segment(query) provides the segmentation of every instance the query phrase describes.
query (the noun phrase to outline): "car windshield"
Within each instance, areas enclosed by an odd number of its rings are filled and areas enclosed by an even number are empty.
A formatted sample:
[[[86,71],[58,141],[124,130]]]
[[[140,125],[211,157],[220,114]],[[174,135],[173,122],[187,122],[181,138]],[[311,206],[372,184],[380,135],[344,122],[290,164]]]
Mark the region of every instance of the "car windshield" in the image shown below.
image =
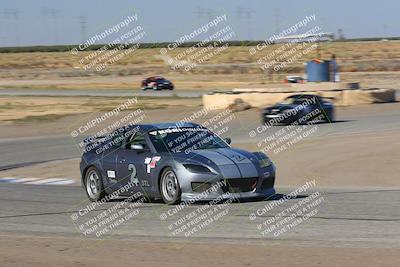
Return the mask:
[[[280,103],[283,104],[301,104],[307,101],[307,98],[301,97],[289,97],[285,99]],[[308,99],[310,99],[309,97]]]
[[[155,81],[160,82],[165,82],[166,80],[167,79],[160,78]]]
[[[206,129],[198,128],[174,128],[172,129],[167,129],[151,131],[149,132],[149,136],[151,141],[155,147],[158,152],[165,152],[176,153],[183,152],[188,153],[194,150],[205,149],[211,149],[224,148],[228,146],[222,139],[213,133]]]

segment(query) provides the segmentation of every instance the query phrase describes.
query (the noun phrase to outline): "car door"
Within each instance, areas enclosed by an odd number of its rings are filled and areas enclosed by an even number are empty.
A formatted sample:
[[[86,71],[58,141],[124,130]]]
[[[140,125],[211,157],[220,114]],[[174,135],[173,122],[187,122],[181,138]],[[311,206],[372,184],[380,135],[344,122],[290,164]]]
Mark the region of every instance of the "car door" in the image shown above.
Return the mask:
[[[152,158],[152,153],[146,140],[144,134],[140,132],[136,132],[133,136],[127,138],[123,149],[120,150],[117,156],[117,175],[119,182],[122,186],[129,186],[129,191],[135,192],[142,191],[146,191],[146,187],[150,189],[151,185],[149,177],[147,173],[147,164],[149,164],[145,162]],[[138,149],[138,145],[142,147],[142,149]]]
[[[103,145],[104,150],[102,154],[102,163],[103,177],[106,177],[105,182],[105,187],[111,186],[114,187],[117,182],[117,168],[118,164],[117,163],[118,155],[122,148],[124,141],[124,137],[122,133],[116,133],[114,136],[110,137],[111,140]]]

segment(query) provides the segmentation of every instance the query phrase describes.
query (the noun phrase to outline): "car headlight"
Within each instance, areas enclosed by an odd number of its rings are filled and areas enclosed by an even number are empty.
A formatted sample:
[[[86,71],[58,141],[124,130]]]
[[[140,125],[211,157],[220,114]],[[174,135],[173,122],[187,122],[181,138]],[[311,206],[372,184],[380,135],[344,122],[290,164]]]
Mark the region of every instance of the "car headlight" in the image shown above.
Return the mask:
[[[189,172],[198,173],[207,173],[212,171],[208,168],[202,165],[194,164],[183,164],[183,165]]]
[[[271,164],[272,166],[272,161],[267,157],[264,158],[260,160],[259,159],[260,168],[265,168],[270,166]]]

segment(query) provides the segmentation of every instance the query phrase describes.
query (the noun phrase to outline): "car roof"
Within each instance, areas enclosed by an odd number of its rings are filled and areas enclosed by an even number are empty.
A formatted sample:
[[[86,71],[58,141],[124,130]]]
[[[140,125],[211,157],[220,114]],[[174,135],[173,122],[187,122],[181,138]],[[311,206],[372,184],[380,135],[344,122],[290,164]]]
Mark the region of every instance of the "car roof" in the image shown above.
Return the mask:
[[[139,127],[139,131],[142,132],[147,132],[151,130],[171,129],[172,128],[180,128],[203,127],[200,125],[195,123],[187,122],[167,122],[163,123],[159,123],[145,124],[129,125],[130,127],[128,128],[132,129],[136,127]]]
[[[307,98],[311,98],[315,97],[319,98],[319,96],[318,95],[308,94],[295,94],[297,95],[292,95],[286,98],[299,98],[301,99],[304,98],[302,99]]]

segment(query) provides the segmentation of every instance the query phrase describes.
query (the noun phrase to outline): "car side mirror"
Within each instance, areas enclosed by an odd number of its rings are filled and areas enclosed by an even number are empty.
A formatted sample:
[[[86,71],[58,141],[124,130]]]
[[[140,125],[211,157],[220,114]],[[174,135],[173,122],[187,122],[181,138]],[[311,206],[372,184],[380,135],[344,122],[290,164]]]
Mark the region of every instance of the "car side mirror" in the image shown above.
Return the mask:
[[[226,138],[224,139],[227,144],[231,144],[232,141],[231,138]]]
[[[116,135],[118,136],[114,136],[112,139],[112,143],[111,141],[113,147],[116,148],[122,147],[121,146],[124,140],[124,137],[120,135]]]
[[[142,151],[144,150],[144,146],[140,144],[131,144],[130,147],[132,150]]]

